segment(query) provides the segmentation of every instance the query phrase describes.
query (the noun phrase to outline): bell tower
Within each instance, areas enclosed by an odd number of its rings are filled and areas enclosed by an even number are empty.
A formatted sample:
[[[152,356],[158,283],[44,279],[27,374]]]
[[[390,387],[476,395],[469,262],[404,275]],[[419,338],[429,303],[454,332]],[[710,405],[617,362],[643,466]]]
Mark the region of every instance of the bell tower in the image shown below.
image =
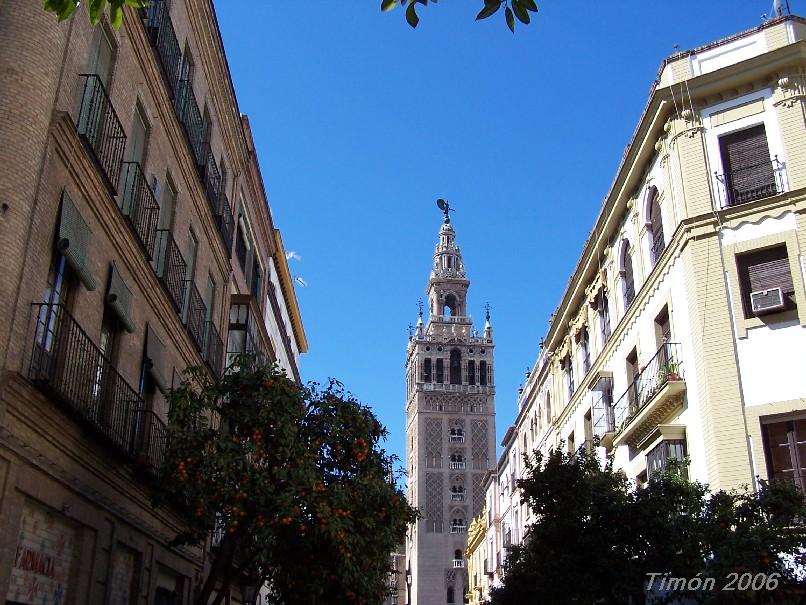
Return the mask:
[[[488,306],[485,325],[480,336],[468,311],[469,282],[450,216],[451,207],[440,199],[438,204],[444,215],[426,289],[428,300],[428,319],[424,321],[422,307],[407,349],[406,369],[407,373],[406,436],[407,498],[424,515],[409,533],[406,545],[407,571],[410,575],[410,605],[443,605],[447,603],[463,604],[468,584],[464,556],[469,522],[484,509],[482,481],[485,474],[495,463],[495,424],[493,354],[494,345]]]

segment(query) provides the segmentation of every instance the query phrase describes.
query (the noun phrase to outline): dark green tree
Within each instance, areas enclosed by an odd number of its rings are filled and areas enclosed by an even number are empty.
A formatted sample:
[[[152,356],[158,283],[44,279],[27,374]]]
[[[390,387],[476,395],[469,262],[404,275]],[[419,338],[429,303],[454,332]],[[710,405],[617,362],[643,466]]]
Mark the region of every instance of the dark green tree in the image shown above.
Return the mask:
[[[204,544],[212,529],[216,534],[214,556],[210,570],[196,598],[197,605],[221,604],[229,587],[249,577],[252,584],[269,583],[279,604],[305,605],[326,602],[369,604],[379,603],[385,589],[389,554],[401,542],[415,514],[389,476],[394,461],[380,446],[387,433],[369,409],[345,393],[336,381],[323,388],[298,386],[277,369],[249,356],[239,357],[237,371],[229,371],[219,383],[206,380],[204,372],[193,372],[171,395],[166,451],[157,504],[178,506],[194,519],[191,529],[177,537],[176,543]]]
[[[769,603],[771,596],[785,593],[798,583],[792,564],[784,558],[791,553],[804,564],[802,551],[806,546],[806,506],[802,494],[788,483],[762,484],[759,491],[710,492],[706,486],[684,478],[684,464],[673,464],[668,472],[654,476],[646,487],[633,487],[624,475],[583,450],[572,456],[558,449],[545,456],[539,453],[526,458],[526,477],[518,482],[524,500],[538,519],[530,527],[525,542],[511,550],[503,586],[492,593],[492,605],[511,605],[523,603],[613,605],[674,602],[682,596],[698,603]],[[645,589],[652,579],[656,590],[664,578],[695,578],[699,573],[701,578],[715,578],[715,589],[689,590],[696,583],[647,599]],[[729,581],[731,572],[774,579],[761,590],[721,591]],[[777,585],[777,591],[766,590]]]

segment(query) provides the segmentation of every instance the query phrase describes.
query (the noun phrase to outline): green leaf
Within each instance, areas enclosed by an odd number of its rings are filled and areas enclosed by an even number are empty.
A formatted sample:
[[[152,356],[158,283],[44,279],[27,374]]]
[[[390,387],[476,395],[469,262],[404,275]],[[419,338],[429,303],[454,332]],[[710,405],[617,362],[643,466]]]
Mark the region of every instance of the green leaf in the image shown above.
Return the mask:
[[[501,0],[485,0],[485,7],[480,11],[476,17],[477,21],[487,18],[499,10],[501,6],[502,2]]]
[[[506,7],[505,12],[505,18],[507,25],[513,34],[515,30],[515,25],[514,16],[512,10],[508,7]]]
[[[44,6],[45,10],[55,13],[59,21],[62,21],[70,17],[76,9],[78,5],[76,0],[44,0]]]
[[[538,12],[538,8],[534,0],[519,0],[519,3],[527,10],[533,12]]]
[[[406,20],[411,27],[416,28],[419,22],[419,18],[416,13],[415,6],[415,2],[411,2],[408,6],[406,10]]]
[[[109,0],[89,0],[89,13],[91,24],[94,26],[98,24],[101,20],[103,16],[104,11]]]
[[[110,5],[110,21],[114,29],[118,29],[121,25],[123,20],[123,10],[121,5],[117,3]]]
[[[518,0],[513,0],[512,5],[515,15],[521,22],[525,24],[529,24],[530,18],[528,13]]]
[[[398,1],[396,0],[382,0],[381,5],[381,11],[383,12],[387,12],[393,9],[397,5]]]

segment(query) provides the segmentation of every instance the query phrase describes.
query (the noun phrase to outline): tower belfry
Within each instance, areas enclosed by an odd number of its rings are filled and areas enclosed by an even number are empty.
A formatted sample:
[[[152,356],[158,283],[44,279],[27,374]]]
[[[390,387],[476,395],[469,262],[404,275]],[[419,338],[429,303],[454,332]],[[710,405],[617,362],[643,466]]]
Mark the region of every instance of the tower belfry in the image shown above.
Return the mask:
[[[424,322],[421,311],[407,350],[407,430],[406,434],[407,496],[423,515],[411,531],[406,544],[408,569],[411,574],[411,605],[461,604],[468,585],[464,552],[467,542],[467,528],[472,518],[481,512],[484,505],[483,476],[495,464],[495,422],[492,330],[487,309],[487,321],[480,336],[468,311],[468,291],[470,285],[449,213],[452,209],[447,202],[439,199],[438,204],[444,215],[426,289],[428,317]]]

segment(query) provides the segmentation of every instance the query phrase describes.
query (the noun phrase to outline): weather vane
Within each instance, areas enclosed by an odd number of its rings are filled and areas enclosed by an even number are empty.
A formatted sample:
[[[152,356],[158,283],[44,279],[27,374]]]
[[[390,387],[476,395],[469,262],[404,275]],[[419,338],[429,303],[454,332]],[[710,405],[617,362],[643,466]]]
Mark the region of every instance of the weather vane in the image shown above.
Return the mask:
[[[488,302],[485,306],[486,316],[486,320],[489,321],[490,319],[490,312],[491,308],[489,303]]]
[[[444,214],[444,223],[449,225],[450,221],[449,212],[454,211],[455,213],[455,209],[450,207],[449,203],[445,200],[440,197],[437,201],[437,205]]]
[[[423,303],[422,299],[419,299],[417,304],[418,308],[418,315],[421,319],[423,316]]]

